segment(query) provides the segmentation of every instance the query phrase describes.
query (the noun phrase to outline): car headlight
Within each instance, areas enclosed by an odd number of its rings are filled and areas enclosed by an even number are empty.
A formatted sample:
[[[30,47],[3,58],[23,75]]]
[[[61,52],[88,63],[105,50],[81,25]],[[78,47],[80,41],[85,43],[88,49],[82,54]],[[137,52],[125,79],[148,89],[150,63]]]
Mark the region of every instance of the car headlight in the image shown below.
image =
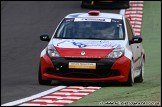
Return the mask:
[[[124,48],[123,47],[121,48],[117,48],[115,49],[110,53],[105,57],[107,58],[118,58],[124,55]]]
[[[48,45],[47,50],[48,55],[52,58],[53,57],[60,57],[59,53],[57,51],[53,45]]]

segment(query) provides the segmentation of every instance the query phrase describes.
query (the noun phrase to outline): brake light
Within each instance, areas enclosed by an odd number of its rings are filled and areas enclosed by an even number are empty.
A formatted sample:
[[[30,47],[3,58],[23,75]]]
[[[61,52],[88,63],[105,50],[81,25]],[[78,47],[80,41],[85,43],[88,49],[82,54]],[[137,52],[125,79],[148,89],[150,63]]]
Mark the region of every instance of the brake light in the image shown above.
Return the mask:
[[[94,10],[90,11],[87,13],[92,16],[98,16],[100,13],[100,11]]]

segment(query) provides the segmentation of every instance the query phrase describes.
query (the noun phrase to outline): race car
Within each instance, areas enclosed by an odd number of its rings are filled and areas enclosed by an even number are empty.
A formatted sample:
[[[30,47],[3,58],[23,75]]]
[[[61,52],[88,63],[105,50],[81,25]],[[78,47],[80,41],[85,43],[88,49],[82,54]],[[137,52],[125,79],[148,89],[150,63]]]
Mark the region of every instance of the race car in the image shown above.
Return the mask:
[[[127,19],[124,15],[111,13],[102,13],[96,10],[93,10],[86,13],[73,13],[68,15],[64,17],[56,29],[54,33],[51,38],[46,34],[41,35],[40,38],[43,41],[47,41],[48,43],[47,47],[41,52],[40,59],[39,71],[38,76],[39,84],[44,85],[52,84],[51,83],[52,80],[77,81],[89,82],[94,81],[92,82],[105,81],[116,81],[127,86],[132,86],[134,82],[143,82],[144,76],[144,71],[145,53],[142,44],[142,36],[136,36],[131,25],[128,18]]]
[[[106,0],[105,1],[101,0],[97,1],[91,1],[85,0],[87,1],[81,1],[81,8],[98,8],[96,9],[102,8],[100,9],[107,8],[115,9],[118,8],[116,9],[123,8],[124,9],[129,8],[129,1],[114,1],[116,0],[112,1]]]

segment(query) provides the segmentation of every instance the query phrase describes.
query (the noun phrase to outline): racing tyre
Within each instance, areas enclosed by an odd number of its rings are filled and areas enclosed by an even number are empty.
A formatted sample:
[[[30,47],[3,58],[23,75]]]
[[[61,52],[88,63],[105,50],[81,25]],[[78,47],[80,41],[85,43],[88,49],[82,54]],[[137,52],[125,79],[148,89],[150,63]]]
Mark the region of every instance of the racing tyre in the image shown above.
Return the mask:
[[[131,66],[130,71],[128,77],[128,81],[123,83],[124,86],[133,86],[134,80],[134,67],[133,62],[131,62]]]
[[[135,78],[135,82],[140,83],[142,83],[144,79],[144,59],[142,59],[141,64],[141,69],[139,77],[137,77]]]
[[[53,80],[43,80],[41,74],[41,65],[39,65],[38,78],[39,84],[42,85],[50,85],[52,81]]]

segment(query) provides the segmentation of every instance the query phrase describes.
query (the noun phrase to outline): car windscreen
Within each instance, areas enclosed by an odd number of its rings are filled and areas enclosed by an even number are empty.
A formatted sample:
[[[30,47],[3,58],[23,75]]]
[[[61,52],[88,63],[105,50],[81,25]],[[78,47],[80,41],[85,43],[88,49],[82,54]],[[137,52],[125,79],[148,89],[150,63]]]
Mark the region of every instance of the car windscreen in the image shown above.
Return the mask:
[[[80,19],[72,18],[65,18],[60,25],[57,30],[55,34],[54,38],[71,39],[96,39],[113,40],[123,40],[125,36],[124,32],[124,28],[123,21],[119,19],[106,19],[108,20],[102,19],[95,19],[89,18],[89,19],[84,18]]]

